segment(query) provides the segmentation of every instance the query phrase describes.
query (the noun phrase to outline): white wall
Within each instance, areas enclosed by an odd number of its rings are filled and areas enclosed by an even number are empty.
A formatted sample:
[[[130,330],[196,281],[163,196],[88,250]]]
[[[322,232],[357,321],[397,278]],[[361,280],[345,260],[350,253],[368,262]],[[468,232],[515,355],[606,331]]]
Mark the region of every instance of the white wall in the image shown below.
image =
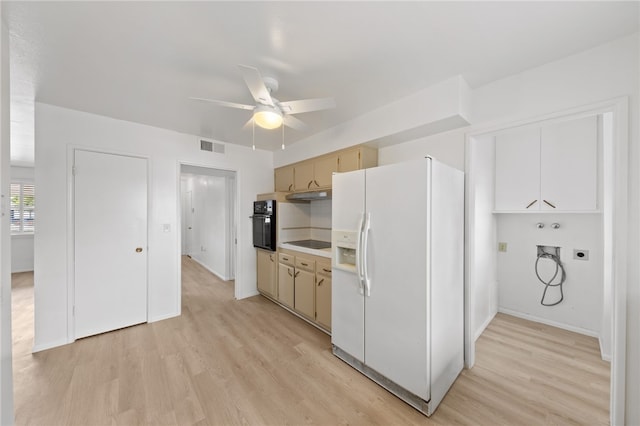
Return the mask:
[[[379,165],[383,165],[412,160],[421,157],[430,156],[450,166],[463,171],[465,170],[465,133],[468,128],[464,128],[446,132],[431,136],[422,138],[401,144],[385,147],[378,150],[378,161]]]
[[[33,234],[25,234],[21,235],[11,235],[11,273],[33,271],[34,265],[34,238]],[[11,182],[34,182],[34,167],[25,167],[11,166]],[[37,229],[37,221],[36,226]]]
[[[10,231],[8,203],[3,203],[2,217],[0,221],[0,425],[10,425],[14,423],[12,356],[11,311],[10,236]],[[10,130],[9,97],[10,88],[9,81],[9,32],[2,16],[2,12],[0,7],[0,192],[4,195],[5,199],[9,199],[10,181]]]
[[[150,162],[149,201],[149,321],[155,321],[180,314],[180,263],[181,243],[178,217],[180,210],[180,163],[237,171],[238,252],[235,291],[237,299],[257,294],[255,271],[255,251],[252,246],[251,213],[256,194],[273,190],[273,153],[229,144],[225,145],[226,153],[222,154],[201,151],[198,137],[48,105],[37,103],[35,117],[36,139],[35,183],[38,190],[38,229],[35,240],[35,351],[71,342],[73,337],[67,330],[68,296],[67,222],[69,195],[69,165],[67,161],[68,147],[77,146],[147,156]],[[170,232],[163,232],[162,224],[170,224]]]
[[[286,150],[274,152],[274,166],[277,167],[366,142],[373,142],[385,145],[403,139],[407,141],[417,139],[417,135],[408,139],[409,136],[422,132],[421,136],[437,133],[467,125],[471,101],[467,84],[459,75],[428,87],[418,92],[365,114],[350,121],[311,136],[290,146]]]
[[[603,223],[601,214],[497,214],[498,241],[507,243],[507,251],[498,255],[499,307],[501,311],[597,337],[600,335],[603,305]],[[556,306],[543,306],[539,303],[545,286],[536,277],[534,267],[537,255],[537,245],[556,246],[561,247],[561,260],[565,269],[567,279],[563,286],[564,300]],[[543,278],[552,278],[555,264],[547,259],[542,259],[538,267]],[[552,303],[560,299],[559,287],[551,287],[547,292],[544,303]],[[589,260],[573,260],[573,249],[582,249],[589,250]],[[560,229],[551,229],[551,223],[560,223]],[[536,228],[536,223],[544,223],[544,228],[540,229]]]
[[[192,246],[189,252],[190,256],[219,277],[224,280],[230,279],[229,272],[227,268],[227,251],[226,240],[230,219],[227,215],[228,211],[226,203],[227,197],[227,177],[196,175],[191,175],[186,178],[191,182],[187,186],[191,188],[194,208],[192,226]]]

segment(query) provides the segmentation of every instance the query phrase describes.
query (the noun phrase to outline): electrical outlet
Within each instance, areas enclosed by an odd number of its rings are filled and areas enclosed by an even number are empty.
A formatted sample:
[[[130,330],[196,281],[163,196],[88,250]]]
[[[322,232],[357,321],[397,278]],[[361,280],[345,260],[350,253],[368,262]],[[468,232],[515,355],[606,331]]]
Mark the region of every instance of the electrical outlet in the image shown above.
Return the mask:
[[[589,260],[589,252],[588,250],[580,249],[574,249],[573,252],[573,259],[578,260],[582,260],[586,261]]]
[[[507,243],[505,242],[499,242],[498,245],[498,251],[501,252],[507,252]]]

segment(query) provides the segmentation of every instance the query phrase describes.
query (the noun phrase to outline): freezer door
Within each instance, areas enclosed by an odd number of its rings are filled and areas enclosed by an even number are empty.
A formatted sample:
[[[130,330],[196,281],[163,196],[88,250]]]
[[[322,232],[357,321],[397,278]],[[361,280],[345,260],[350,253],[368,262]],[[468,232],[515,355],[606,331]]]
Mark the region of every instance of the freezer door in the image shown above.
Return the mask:
[[[337,247],[335,240],[332,246],[334,252],[332,257],[334,263],[332,281],[332,344],[338,347],[360,361],[364,361],[364,298],[362,294],[358,274],[338,268],[335,263],[337,258],[335,251]],[[363,170],[346,173],[334,174],[332,185],[332,228],[335,234],[345,231],[357,232],[364,212],[365,198],[365,174]],[[357,252],[356,257],[361,253]]]
[[[366,208],[369,218],[366,270],[370,283],[370,296],[365,297],[365,364],[426,401],[430,399],[428,344],[429,321],[427,275],[427,229],[429,169],[431,160],[424,159],[366,170]]]

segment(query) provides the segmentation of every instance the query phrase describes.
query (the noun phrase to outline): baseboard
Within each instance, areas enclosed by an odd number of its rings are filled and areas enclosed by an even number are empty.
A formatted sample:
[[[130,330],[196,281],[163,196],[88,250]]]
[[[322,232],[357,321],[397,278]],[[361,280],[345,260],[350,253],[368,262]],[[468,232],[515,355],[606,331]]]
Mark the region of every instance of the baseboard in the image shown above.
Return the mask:
[[[60,340],[43,344],[35,344],[32,348],[32,353],[35,353],[54,348],[66,345],[74,342],[72,341],[74,340],[69,341],[66,339],[62,340]]]
[[[543,318],[538,317],[528,314],[515,311],[505,308],[499,307],[498,312],[528,320],[552,326],[569,331],[574,332],[592,337],[599,338],[599,334],[593,331],[570,325],[561,323]]]
[[[598,336],[599,345],[601,354],[601,358],[605,361],[611,362],[611,355],[610,353],[608,354],[603,351],[603,347],[602,337],[600,336]]]
[[[201,261],[194,257],[190,256],[190,258],[208,271],[215,275],[217,277],[224,281],[228,281],[230,280],[226,277],[220,274],[216,271],[212,269]]]
[[[483,333],[490,323],[494,318],[497,312],[494,312],[493,314],[489,316],[485,322],[482,325],[476,332],[474,336],[474,341],[476,341]]]
[[[15,270],[11,270],[12,275],[14,273],[32,272],[34,271],[34,268],[32,267],[28,268],[24,268],[20,269],[20,268]]]
[[[174,313],[165,314],[152,317],[148,317],[148,323],[151,323],[173,318],[180,316],[180,313],[178,313],[172,312]]]

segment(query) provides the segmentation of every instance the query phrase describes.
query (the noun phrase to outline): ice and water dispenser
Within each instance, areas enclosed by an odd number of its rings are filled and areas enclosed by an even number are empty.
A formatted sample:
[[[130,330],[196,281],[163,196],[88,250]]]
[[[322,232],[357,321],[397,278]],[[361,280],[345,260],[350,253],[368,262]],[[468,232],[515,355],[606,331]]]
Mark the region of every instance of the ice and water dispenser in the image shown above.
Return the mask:
[[[343,270],[355,273],[356,271],[356,261],[357,239],[358,233],[351,231],[338,231],[334,230],[332,233],[332,245],[334,252],[334,267]]]

